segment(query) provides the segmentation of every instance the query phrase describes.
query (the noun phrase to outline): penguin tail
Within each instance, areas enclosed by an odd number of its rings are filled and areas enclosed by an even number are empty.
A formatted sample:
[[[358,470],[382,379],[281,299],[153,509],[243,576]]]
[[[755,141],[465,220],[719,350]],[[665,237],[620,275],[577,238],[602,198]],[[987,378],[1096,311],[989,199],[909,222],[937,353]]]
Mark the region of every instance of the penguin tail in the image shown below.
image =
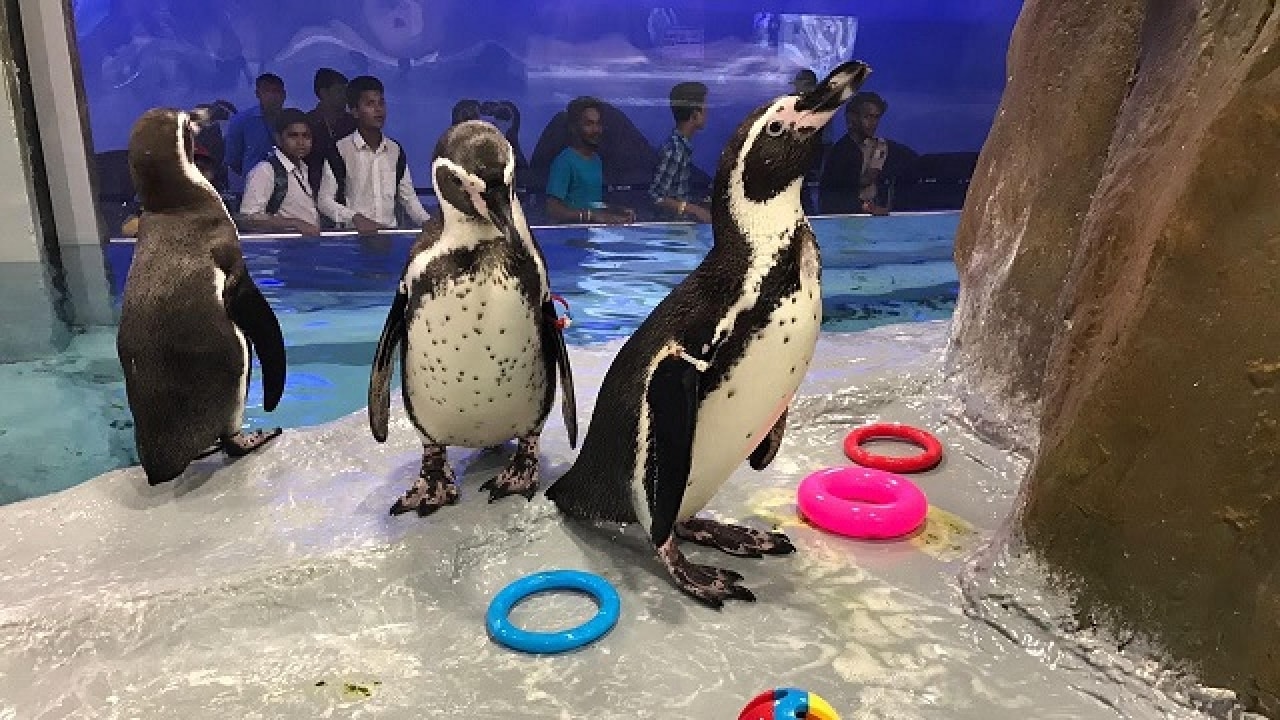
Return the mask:
[[[636,518],[625,492],[614,492],[606,479],[585,471],[576,463],[563,475],[552,483],[544,493],[563,514],[576,519],[589,521],[634,522]]]

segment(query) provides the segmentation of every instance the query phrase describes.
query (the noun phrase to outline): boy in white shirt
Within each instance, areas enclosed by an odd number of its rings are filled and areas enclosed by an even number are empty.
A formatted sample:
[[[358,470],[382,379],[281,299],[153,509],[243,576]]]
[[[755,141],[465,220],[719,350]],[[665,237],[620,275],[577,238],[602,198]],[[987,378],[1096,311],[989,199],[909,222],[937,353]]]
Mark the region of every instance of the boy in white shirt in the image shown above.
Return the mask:
[[[307,116],[299,109],[289,108],[282,111],[277,119],[275,136],[276,144],[268,158],[253,167],[246,178],[245,188],[240,208],[241,227],[245,230],[263,232],[295,232],[305,235],[318,235],[320,221],[314,190],[309,183],[306,160],[312,146],[312,138]]]
[[[326,160],[317,203],[321,212],[336,223],[353,225],[361,235],[375,235],[380,228],[396,228],[396,206],[397,200],[416,227],[422,225],[430,218],[417,196],[404,152],[397,142],[382,133],[386,118],[386,104],[382,82],[371,76],[358,76],[349,82],[347,88],[348,104],[356,120],[358,130],[336,142],[333,154]]]

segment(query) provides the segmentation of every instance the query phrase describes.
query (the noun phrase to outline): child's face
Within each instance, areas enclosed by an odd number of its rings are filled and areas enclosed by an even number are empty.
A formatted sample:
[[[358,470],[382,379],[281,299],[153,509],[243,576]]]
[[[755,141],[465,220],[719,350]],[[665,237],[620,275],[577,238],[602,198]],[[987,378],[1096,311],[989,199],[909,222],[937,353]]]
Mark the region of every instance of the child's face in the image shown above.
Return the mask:
[[[386,105],[383,93],[375,90],[368,90],[361,93],[355,106],[352,111],[360,128],[381,130],[385,122],[386,116]]]
[[[293,123],[285,127],[279,138],[279,147],[284,154],[295,161],[305,158],[311,152],[312,144],[312,135],[309,127],[304,123]]]

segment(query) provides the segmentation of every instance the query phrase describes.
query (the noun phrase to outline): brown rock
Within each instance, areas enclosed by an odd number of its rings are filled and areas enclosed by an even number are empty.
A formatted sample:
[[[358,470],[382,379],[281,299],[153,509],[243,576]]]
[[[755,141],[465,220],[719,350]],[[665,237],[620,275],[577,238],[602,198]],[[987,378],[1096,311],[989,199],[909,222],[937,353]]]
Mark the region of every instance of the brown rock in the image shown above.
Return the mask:
[[[1263,713],[1280,713],[1280,460],[1274,388],[1280,373],[1280,19],[1272,2],[1059,2],[1028,0],[1010,51],[1011,81],[969,197],[956,248],[963,286],[952,346],[952,365],[977,395],[1040,431],[1020,523],[1032,548],[1066,581],[1083,612],[1093,611],[1160,639],[1173,655],[1198,666],[1203,682],[1231,688]],[[1054,60],[1086,81],[1063,80]],[[1057,109],[1056,126],[1043,116]]]
[[[955,254],[963,295],[955,313],[949,363],[962,378],[973,406],[971,414],[992,433],[1021,446],[1034,436],[1047,356],[1063,318],[1057,307],[1063,282],[1080,242],[1085,215],[1103,173],[1115,123],[1138,52],[1138,31],[1144,3],[1140,0],[1078,0],[1071,2],[1026,2],[1009,48],[1009,77],[997,117],[979,160],[957,234]],[[995,408],[977,405],[993,400]]]

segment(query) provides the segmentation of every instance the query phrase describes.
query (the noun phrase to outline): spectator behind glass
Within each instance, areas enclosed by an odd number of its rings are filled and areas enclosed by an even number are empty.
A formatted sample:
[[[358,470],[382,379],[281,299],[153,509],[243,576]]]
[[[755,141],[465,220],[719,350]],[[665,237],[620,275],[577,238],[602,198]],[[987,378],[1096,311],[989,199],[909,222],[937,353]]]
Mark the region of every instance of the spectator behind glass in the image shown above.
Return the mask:
[[[669,217],[679,220],[691,218],[700,223],[711,223],[711,216],[706,208],[693,202],[690,186],[690,174],[692,163],[692,136],[705,127],[707,86],[699,82],[684,82],[673,87],[669,95],[670,106],[676,125],[659,153],[659,159],[649,191],[650,198]]]
[[[262,232],[295,232],[303,235],[314,236],[320,233],[320,222],[315,197],[315,190],[308,177],[306,159],[312,151],[313,144],[308,116],[299,109],[289,108],[282,111],[277,120],[276,145],[271,156],[254,167],[247,176],[240,211],[241,226],[248,230]]]
[[[317,98],[317,104],[307,115],[312,137],[312,147],[307,159],[309,181],[313,187],[318,187],[322,177],[325,159],[332,153],[337,141],[356,131],[356,121],[347,108],[347,91],[348,77],[331,68],[323,67],[316,71],[313,83],[314,92]]]
[[[883,170],[890,161],[891,146],[898,154],[911,153],[910,149],[877,136],[879,122],[887,110],[887,103],[875,92],[857,93],[845,108],[847,132],[833,145],[824,165],[820,185],[820,212],[834,214],[865,212],[880,216],[888,213],[887,202],[879,183]]]
[[[273,73],[264,73],[255,80],[255,92],[259,104],[239,113],[229,122],[226,139],[226,165],[236,174],[242,176],[259,162],[267,158],[274,144],[274,125],[276,117],[283,107],[286,96],[284,81]]]
[[[610,207],[603,202],[603,165],[598,151],[603,130],[600,102],[595,98],[583,96],[574,99],[567,106],[566,114],[571,136],[570,144],[557,155],[550,165],[546,191],[546,207],[548,215],[553,221],[564,223],[581,222],[601,222],[611,224],[622,224],[635,221],[634,210],[620,206]]]
[[[190,113],[191,120],[198,128],[194,142],[205,149],[209,158],[216,164],[213,185],[221,193],[227,192],[228,178],[225,162],[225,140],[224,127],[237,112],[235,106],[224,100],[218,100],[213,103],[197,105]]]
[[[512,147],[515,159],[516,181],[517,187],[522,187],[526,181],[529,167],[527,159],[521,147],[519,137],[521,118],[518,108],[514,103],[508,100],[488,101],[480,104],[479,110],[482,114],[482,119],[486,119],[499,129]]]
[[[816,73],[811,69],[803,68],[795,74],[792,80],[793,90],[794,94],[804,94],[816,88],[818,81]]]
[[[480,103],[473,99],[462,99],[457,102],[452,109],[451,118],[451,125],[456,125],[469,120],[481,120]]]
[[[383,83],[373,76],[359,76],[350,81],[347,88],[348,104],[355,116],[357,130],[336,143],[334,154],[326,162],[318,198],[319,211],[336,223],[353,225],[362,236],[375,235],[379,228],[395,228],[397,201],[413,223],[420,227],[430,218],[417,196],[401,145],[382,134],[387,112]]]

